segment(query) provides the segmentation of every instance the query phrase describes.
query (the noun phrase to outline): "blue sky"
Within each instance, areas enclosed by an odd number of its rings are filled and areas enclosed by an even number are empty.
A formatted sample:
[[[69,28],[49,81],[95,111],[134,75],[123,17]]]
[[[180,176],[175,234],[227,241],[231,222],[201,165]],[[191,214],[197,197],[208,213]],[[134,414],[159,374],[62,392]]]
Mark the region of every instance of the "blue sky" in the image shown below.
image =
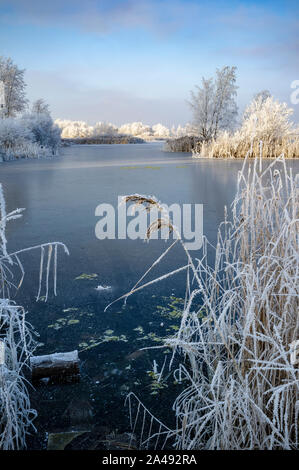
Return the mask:
[[[299,78],[298,57],[299,3],[295,1],[247,1],[155,0],[83,0],[52,0],[48,2],[33,0],[0,0],[0,55],[9,56],[21,67],[26,69],[27,90],[29,99],[45,98],[49,103],[54,117],[83,120],[93,123],[97,121],[108,121],[117,124],[139,120],[151,124],[159,122],[169,126],[190,121],[192,117],[187,102],[190,90],[200,82],[202,76],[209,77],[214,75],[215,69],[227,65],[236,65],[238,81],[238,103],[241,112],[256,92],[267,88],[277,98],[290,104],[291,82]],[[299,105],[295,105],[294,121],[299,119]]]

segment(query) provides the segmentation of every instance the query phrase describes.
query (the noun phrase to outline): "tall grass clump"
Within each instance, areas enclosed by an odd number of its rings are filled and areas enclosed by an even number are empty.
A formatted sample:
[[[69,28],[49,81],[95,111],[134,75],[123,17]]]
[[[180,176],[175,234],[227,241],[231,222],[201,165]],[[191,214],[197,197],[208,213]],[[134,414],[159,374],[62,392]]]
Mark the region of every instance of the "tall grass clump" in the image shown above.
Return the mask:
[[[208,255],[208,240],[204,240],[202,258],[195,262],[180,239],[187,258],[187,284],[185,305],[179,330],[174,336],[165,340],[165,347],[170,347],[181,360],[178,368],[174,373],[177,380],[186,385],[173,404],[173,411],[176,417],[176,429],[170,429],[153,416],[133,393],[128,396],[133,429],[141,428],[141,446],[151,445],[158,448],[172,441],[176,449],[225,449],[298,449],[299,379],[298,365],[291,358],[292,348],[299,337],[299,180],[286,165],[284,156],[272,162],[263,162],[258,158],[250,162],[247,155],[238,177],[238,189],[229,214],[225,209],[225,217],[218,229],[217,243],[211,260]],[[135,286],[125,297],[142,287]],[[162,260],[164,254],[153,265]],[[142,285],[149,285],[154,281]]]
[[[273,97],[269,97],[265,99],[258,97],[248,106],[244,114],[242,125],[236,132],[232,133],[225,131],[221,133],[215,138],[195,146],[193,152],[193,157],[224,158],[243,158],[249,151],[249,156],[253,158],[259,156],[261,141],[263,142],[263,156],[270,158],[277,158],[283,153],[286,158],[299,158],[299,129],[296,129],[290,120],[293,110],[288,108],[286,104],[275,101]]]
[[[37,249],[41,254],[40,261],[39,284],[37,300],[40,298],[43,288],[46,300],[48,296],[51,270],[53,277],[53,289],[56,296],[57,264],[57,253],[60,246],[68,253],[67,248],[62,244],[58,242],[49,243],[20,250],[10,254],[7,249],[6,228],[7,222],[21,217],[23,209],[17,209],[7,214],[2,186],[0,183],[0,450],[20,449],[26,447],[26,437],[30,430],[34,430],[33,421],[36,415],[35,410],[31,409],[25,374],[28,367],[28,361],[36,346],[34,328],[27,322],[25,309],[12,300],[12,294],[21,287],[25,272],[20,258],[24,253]],[[15,281],[16,269],[19,273],[19,279]]]

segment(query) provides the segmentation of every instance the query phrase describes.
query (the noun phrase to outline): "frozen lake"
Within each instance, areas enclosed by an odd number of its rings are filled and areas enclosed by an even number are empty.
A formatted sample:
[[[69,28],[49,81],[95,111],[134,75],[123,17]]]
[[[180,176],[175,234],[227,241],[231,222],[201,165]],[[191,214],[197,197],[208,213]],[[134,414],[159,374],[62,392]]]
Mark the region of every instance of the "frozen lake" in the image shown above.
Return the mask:
[[[189,154],[162,152],[163,143],[149,143],[132,145],[114,145],[74,146],[63,148],[60,157],[50,160],[16,161],[0,165],[0,181],[3,185],[8,211],[22,206],[26,208],[22,219],[10,222],[7,235],[10,251],[52,241],[62,241],[70,250],[69,258],[61,252],[58,261],[58,297],[51,294],[47,303],[35,301],[38,285],[39,258],[37,253],[23,256],[26,277],[23,285],[15,300],[24,305],[28,311],[28,319],[40,333],[38,355],[78,349],[81,362],[81,382],[69,385],[42,385],[32,392],[32,404],[40,412],[36,423],[39,433],[29,443],[30,448],[42,448],[46,433],[76,428],[93,429],[100,426],[121,432],[129,431],[128,410],[123,406],[127,391],[134,391],[153,412],[172,425],[170,406],[179,389],[170,374],[163,389],[155,390],[148,372],[153,368],[153,359],[161,366],[166,355],[159,349],[137,354],[139,348],[161,344],[161,338],[173,334],[179,322],[178,316],[185,290],[185,273],[154,285],[129,298],[125,307],[120,301],[104,312],[105,305],[128,291],[169,244],[161,240],[152,240],[148,244],[140,240],[98,240],[95,235],[96,218],[94,209],[101,203],[111,203],[116,209],[118,195],[137,193],[156,196],[159,200],[169,205],[173,203],[203,203],[203,233],[211,242],[215,242],[218,224],[222,221],[224,206],[231,204],[236,188],[236,175],[243,161],[219,160],[193,160]],[[148,280],[183,265],[185,260],[182,250],[178,247],[153,271]],[[288,163],[298,171],[299,161],[292,161]],[[96,288],[109,285],[109,289]],[[199,257],[200,252],[193,255]]]

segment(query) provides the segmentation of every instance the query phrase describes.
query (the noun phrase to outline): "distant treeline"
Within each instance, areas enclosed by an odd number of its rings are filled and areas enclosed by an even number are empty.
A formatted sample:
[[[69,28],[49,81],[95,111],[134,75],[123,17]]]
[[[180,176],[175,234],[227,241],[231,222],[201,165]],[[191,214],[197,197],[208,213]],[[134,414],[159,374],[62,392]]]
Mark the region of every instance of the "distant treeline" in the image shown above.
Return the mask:
[[[107,136],[92,137],[80,138],[65,138],[61,139],[63,146],[74,144],[132,144],[145,143],[145,140],[141,138],[130,136],[124,136],[118,135],[112,136]]]

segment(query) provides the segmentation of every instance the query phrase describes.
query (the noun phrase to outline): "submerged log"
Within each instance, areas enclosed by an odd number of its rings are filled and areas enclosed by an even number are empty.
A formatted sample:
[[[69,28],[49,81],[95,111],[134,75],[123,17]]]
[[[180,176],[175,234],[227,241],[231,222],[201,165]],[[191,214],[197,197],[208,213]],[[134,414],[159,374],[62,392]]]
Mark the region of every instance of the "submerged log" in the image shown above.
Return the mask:
[[[79,376],[79,365],[78,350],[73,351],[64,353],[56,353],[49,355],[30,357],[30,363],[32,374],[32,380],[34,381],[46,378],[52,379],[50,380],[54,381],[70,381],[78,380]]]

